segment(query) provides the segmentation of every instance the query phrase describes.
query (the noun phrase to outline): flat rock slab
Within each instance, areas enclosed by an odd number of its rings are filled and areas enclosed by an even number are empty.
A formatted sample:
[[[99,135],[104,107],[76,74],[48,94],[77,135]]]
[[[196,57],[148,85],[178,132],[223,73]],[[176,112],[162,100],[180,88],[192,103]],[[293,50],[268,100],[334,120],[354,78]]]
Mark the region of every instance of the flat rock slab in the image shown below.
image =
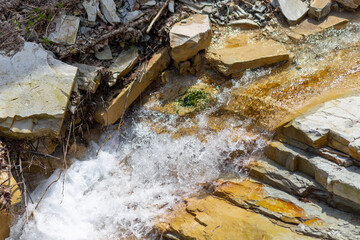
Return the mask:
[[[93,22],[97,21],[96,20],[97,13],[99,10],[99,0],[84,0],[82,3],[82,4],[85,9],[87,13],[88,21]]]
[[[50,33],[48,37],[50,41],[60,44],[75,44],[78,30],[80,22],[80,18],[73,16],[61,15],[61,16],[55,19],[56,27],[56,28],[55,32],[51,33]]]
[[[279,240],[298,239],[314,239],[297,234],[286,228],[281,227],[273,223],[268,219],[261,215],[236,206],[220,198],[213,196],[208,196],[201,199],[192,198],[186,200],[186,203],[178,205],[172,213],[165,217],[157,224],[157,228],[164,233],[165,239],[187,239],[202,240],[211,239],[215,240],[246,239],[274,239]]]
[[[212,34],[210,21],[208,15],[195,14],[190,17],[175,24],[170,31],[170,37],[171,57],[177,62],[185,61],[191,58],[196,55],[200,51],[206,49],[210,45]]]
[[[221,48],[211,48],[206,56],[213,67],[226,76],[238,74],[247,69],[251,68],[255,68],[276,63],[279,62],[289,60],[289,51],[285,47],[285,46],[273,40],[254,40],[250,35],[244,34],[240,34],[235,37],[227,40],[226,41]]]
[[[55,59],[50,55],[40,46],[34,43],[26,42],[23,50],[19,52],[12,57],[8,57],[0,55],[0,64],[2,67],[0,71],[0,129],[1,133],[11,137],[29,138],[49,135],[57,137],[60,131],[70,95],[72,90],[77,72],[77,68],[64,63]]]
[[[107,101],[107,107],[101,106],[96,110],[95,117],[96,121],[104,125],[112,124],[122,117],[125,111],[140,95],[151,83],[154,80],[159,76],[161,72],[165,70],[169,65],[171,61],[168,48],[162,48],[155,53],[149,61],[147,65],[143,75],[139,79],[135,80],[119,93],[115,93],[114,97],[110,97]]]
[[[100,7],[103,14],[106,20],[111,23],[118,23],[121,21],[116,11],[116,5],[114,1],[112,0],[100,0]]]
[[[307,19],[302,22],[295,27],[291,27],[290,29],[292,33],[293,34],[289,34],[289,37],[299,40],[305,36],[307,36],[320,33],[331,28],[338,29],[345,27],[349,21],[348,19],[342,17],[331,15],[324,20],[320,22],[318,22],[315,20],[311,19]]]
[[[328,146],[340,151],[351,156],[353,158],[360,161],[360,110],[360,94],[356,95],[337,99],[329,101],[319,106],[305,114],[296,118],[288,124],[283,127],[281,131],[284,135],[290,138],[295,139],[308,145],[317,148]]]
[[[307,13],[309,9],[308,4],[300,0],[277,0],[281,11],[287,20],[290,25],[294,25],[298,23]]]

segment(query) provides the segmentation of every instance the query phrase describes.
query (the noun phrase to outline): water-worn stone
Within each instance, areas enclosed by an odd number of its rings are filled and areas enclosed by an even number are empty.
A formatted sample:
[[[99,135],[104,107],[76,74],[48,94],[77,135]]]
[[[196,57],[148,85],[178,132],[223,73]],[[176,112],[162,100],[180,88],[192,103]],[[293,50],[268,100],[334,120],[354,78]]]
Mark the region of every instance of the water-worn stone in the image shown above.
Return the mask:
[[[111,23],[119,23],[120,21],[120,19],[116,11],[116,5],[114,1],[112,0],[100,0],[100,5],[101,11],[103,14],[106,20]]]
[[[80,18],[73,16],[62,15],[58,17],[53,21],[56,23],[56,27],[55,32],[49,34],[48,39],[53,42],[60,44],[75,44],[78,30],[80,22]]]
[[[78,89],[79,89],[90,92],[91,93],[95,93],[98,86],[99,86],[101,78],[102,78],[101,74],[99,72],[100,68],[95,66],[92,66],[84,64],[79,64],[77,63],[72,65],[78,68],[78,73],[76,78],[76,82]]]
[[[59,136],[60,131],[70,95],[74,84],[77,72],[77,68],[64,63],[56,59],[50,55],[40,46],[34,43],[26,42],[23,50],[11,57],[4,56],[0,55],[0,86],[0,132],[4,135],[16,138],[32,138],[42,136],[51,136],[55,137]]]
[[[358,8],[360,5],[360,1],[358,0],[336,0],[336,2],[337,2],[342,6],[350,10],[354,10]]]
[[[116,81],[122,77],[123,77],[129,73],[135,66],[138,62],[138,49],[136,48],[130,48],[129,50],[121,52],[120,54],[114,62],[109,68],[109,69],[112,73],[112,77],[113,77],[112,81],[109,81],[109,86],[111,86],[115,85]]]
[[[108,125],[113,123],[117,121],[124,113],[128,106],[130,106],[137,98],[141,93],[144,90],[149,86],[151,82],[157,78],[163,70],[164,71],[169,65],[171,60],[168,48],[162,48],[154,54],[148,63],[145,70],[143,75],[141,76],[139,80],[135,80],[119,93],[116,93],[115,96],[107,100],[106,108],[103,105],[98,108],[95,114],[95,119],[100,123],[104,125]]]
[[[99,10],[99,0],[84,0],[82,3],[82,4],[85,9],[87,13],[88,21],[93,22],[97,21],[96,20],[97,13]]]
[[[255,68],[276,63],[281,61],[285,61],[289,59],[289,53],[285,46],[273,40],[257,40],[251,39],[251,36],[247,34],[238,34],[236,37],[226,40],[222,47],[216,48],[211,48],[206,56],[210,63],[220,72],[226,76],[239,74],[244,70],[251,68]]]
[[[200,240],[211,239],[215,240],[234,239],[275,239],[279,240],[284,239],[313,239],[308,237],[297,234],[286,228],[281,227],[273,223],[265,217],[259,214],[235,206],[217,197],[209,196],[201,199],[192,198],[187,199],[185,204],[178,205],[173,212],[157,223],[157,228],[168,238],[173,236],[182,239],[191,239]]]
[[[323,186],[328,191],[336,195],[353,202],[353,209],[359,209],[360,205],[360,180],[360,168],[355,166],[347,167],[340,167],[336,164],[316,155],[310,154],[292,146],[278,142],[272,142],[266,147],[265,152],[267,157],[285,167],[290,171],[300,171],[314,178],[316,182]]]
[[[210,45],[212,33],[209,19],[207,15],[196,14],[174,25],[170,31],[170,35],[171,57],[177,62],[185,61],[196,55],[200,51],[206,49]]]
[[[289,23],[290,25],[294,25],[298,23],[307,13],[309,9],[307,3],[300,0],[277,0],[281,11]]]
[[[313,0],[310,5],[308,13],[310,17],[315,19],[318,20],[319,20],[325,17],[330,13],[331,9],[331,0]]]

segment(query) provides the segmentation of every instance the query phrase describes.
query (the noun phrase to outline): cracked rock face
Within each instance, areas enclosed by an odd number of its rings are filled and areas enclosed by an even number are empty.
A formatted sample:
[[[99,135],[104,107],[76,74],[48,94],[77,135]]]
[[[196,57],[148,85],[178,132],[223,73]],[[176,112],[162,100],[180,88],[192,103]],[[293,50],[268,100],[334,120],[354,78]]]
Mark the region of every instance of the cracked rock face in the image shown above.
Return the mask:
[[[206,15],[196,14],[174,25],[170,32],[170,36],[171,56],[176,62],[180,62],[185,61],[196,55],[200,51],[207,48],[210,44],[212,35],[209,17]]]
[[[55,59],[50,55],[40,46],[34,43],[26,42],[23,50],[11,57],[4,56],[0,55],[0,63],[1,67],[0,72],[0,132],[4,135],[15,138],[30,138],[42,136],[48,136],[57,137],[60,131],[67,105],[73,86],[77,71],[77,68],[64,63]]]

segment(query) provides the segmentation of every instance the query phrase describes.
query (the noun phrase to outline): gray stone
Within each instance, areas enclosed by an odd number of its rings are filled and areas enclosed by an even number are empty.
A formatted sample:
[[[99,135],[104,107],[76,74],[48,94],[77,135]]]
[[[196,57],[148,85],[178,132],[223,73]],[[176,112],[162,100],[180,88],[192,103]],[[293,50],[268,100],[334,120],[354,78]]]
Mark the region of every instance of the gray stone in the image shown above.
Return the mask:
[[[175,24],[170,31],[170,35],[171,57],[177,62],[185,61],[194,56],[200,51],[207,48],[210,44],[212,35],[210,23],[208,16],[205,15],[196,14],[180,22]]]
[[[84,90],[93,93],[95,93],[98,86],[100,84],[101,76],[98,71],[100,70],[100,68],[95,66],[92,66],[84,64],[74,64],[74,66],[78,67],[78,73],[76,79],[76,83],[78,87],[78,89]]]
[[[100,60],[109,60],[113,59],[112,54],[111,48],[107,45],[102,49],[103,50],[98,51],[95,53],[95,57]]]
[[[82,4],[85,9],[87,13],[88,19],[88,21],[93,22],[97,21],[96,20],[97,13],[99,9],[99,0],[84,0]]]
[[[23,50],[11,57],[4,56],[0,55],[0,85],[0,128],[1,134],[15,138],[33,138],[41,136],[59,137],[60,132],[67,105],[75,80],[77,68],[64,63],[56,59],[50,55],[40,46],[34,43],[26,42]]]
[[[308,14],[309,14],[310,17],[314,19],[319,20],[325,17],[330,14],[331,8],[331,0],[313,0],[310,5]]]
[[[118,15],[117,14],[116,9],[116,5],[113,0],[100,0],[100,7],[103,14],[106,20],[111,23],[119,23],[120,21],[120,19]]]
[[[138,10],[130,12],[128,12],[125,17],[123,23],[124,21],[124,24],[131,22],[136,19],[136,18],[142,14],[142,11]]]
[[[309,9],[307,3],[300,0],[277,0],[280,7],[281,11],[285,17],[288,21],[290,25],[294,25],[298,23],[307,13]]]
[[[175,12],[175,1],[174,0],[170,0],[168,6],[169,11],[173,13]]]
[[[50,41],[60,44],[75,44],[78,30],[80,22],[80,20],[78,17],[63,15],[59,16],[61,17],[57,17],[54,21],[56,24],[56,28],[55,32],[51,33],[50,33],[48,37]]]
[[[124,51],[119,55],[115,61],[109,68],[109,69],[112,73],[113,79],[112,81],[109,81],[109,86],[111,86],[115,85],[117,80],[126,75],[132,70],[137,63],[138,61],[138,49],[136,48],[131,48],[130,50]]]

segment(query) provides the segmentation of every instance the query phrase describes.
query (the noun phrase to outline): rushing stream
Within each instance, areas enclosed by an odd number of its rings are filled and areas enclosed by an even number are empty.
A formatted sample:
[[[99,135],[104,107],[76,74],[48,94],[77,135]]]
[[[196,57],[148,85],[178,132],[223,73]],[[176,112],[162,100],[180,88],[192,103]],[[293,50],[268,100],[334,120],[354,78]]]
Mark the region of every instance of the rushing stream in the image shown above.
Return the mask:
[[[206,132],[205,139],[199,138],[197,134],[185,134],[176,138],[171,135],[179,128],[194,124],[185,117],[181,124],[177,125],[178,116],[163,114],[141,107],[126,118],[126,126],[119,137],[116,132],[113,138],[95,155],[106,135],[97,143],[92,143],[86,160],[75,160],[67,171],[64,180],[63,176],[49,188],[36,211],[34,208],[46,189],[59,175],[59,170],[55,171],[51,177],[39,185],[32,195],[35,204],[29,204],[28,213],[34,212],[29,222],[25,225],[26,215],[21,216],[11,229],[11,239],[44,240],[69,239],[95,239],[154,238],[153,225],[154,219],[185,197],[206,189],[207,184],[211,183],[218,178],[228,174],[242,174],[241,166],[264,148],[265,142],[260,134],[249,134],[247,130],[252,121],[238,118],[227,118],[230,127],[208,132],[208,116],[214,115],[219,107],[228,100],[224,95],[229,95],[231,88],[223,88],[221,94],[217,97],[218,104],[194,117],[198,132]],[[269,68],[253,71],[247,71],[241,79],[234,80],[233,87],[245,85],[270,72]],[[351,39],[341,39],[336,42],[330,40],[314,47],[321,46],[321,54],[325,47],[329,50],[355,42],[358,37],[350,35]],[[154,123],[171,130],[161,134],[157,133],[149,122],[143,119],[150,119]],[[299,60],[306,61],[315,53],[310,51],[299,56]],[[237,151],[244,154],[230,155]],[[310,69],[303,67],[304,72]],[[335,33],[334,38],[339,38]]]

